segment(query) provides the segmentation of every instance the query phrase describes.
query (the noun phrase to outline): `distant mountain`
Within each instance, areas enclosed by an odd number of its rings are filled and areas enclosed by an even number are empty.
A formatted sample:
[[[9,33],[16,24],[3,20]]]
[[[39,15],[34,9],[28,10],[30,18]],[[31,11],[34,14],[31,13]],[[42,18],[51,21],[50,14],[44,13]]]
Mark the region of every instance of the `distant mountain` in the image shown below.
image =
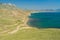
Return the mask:
[[[57,9],[55,10],[60,12],[60,9]]]

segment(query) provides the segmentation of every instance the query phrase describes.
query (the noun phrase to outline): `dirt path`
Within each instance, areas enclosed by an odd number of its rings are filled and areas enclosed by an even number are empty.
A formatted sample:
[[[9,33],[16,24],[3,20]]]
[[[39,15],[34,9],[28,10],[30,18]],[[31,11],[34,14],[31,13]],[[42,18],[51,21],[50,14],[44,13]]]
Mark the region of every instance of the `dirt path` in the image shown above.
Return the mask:
[[[29,14],[26,14],[23,20],[24,20],[24,23],[19,25],[18,25],[16,29],[10,32],[7,33],[12,34],[13,34],[20,30],[25,29],[32,28],[30,27],[26,24],[28,21],[29,20],[27,15]],[[20,27],[23,26],[24,25],[24,27]]]
[[[16,29],[10,32],[7,33],[11,34],[16,33],[20,28],[19,24]]]
[[[31,28],[32,27],[20,27],[24,25],[23,24],[19,25],[18,25],[16,29],[7,33],[12,34],[13,34],[19,31],[19,30]]]
[[[14,24],[17,25],[15,29],[11,31],[10,30],[6,30],[0,33],[6,33],[13,34],[19,31],[19,30],[31,28],[32,27],[30,27],[26,24],[28,20],[28,14],[25,14],[25,16],[23,20],[24,20],[24,23],[22,24],[18,24],[20,25]],[[24,27],[20,27],[23,26],[24,25]],[[14,15],[16,15],[15,13]],[[13,13],[14,13],[14,12],[13,11]]]

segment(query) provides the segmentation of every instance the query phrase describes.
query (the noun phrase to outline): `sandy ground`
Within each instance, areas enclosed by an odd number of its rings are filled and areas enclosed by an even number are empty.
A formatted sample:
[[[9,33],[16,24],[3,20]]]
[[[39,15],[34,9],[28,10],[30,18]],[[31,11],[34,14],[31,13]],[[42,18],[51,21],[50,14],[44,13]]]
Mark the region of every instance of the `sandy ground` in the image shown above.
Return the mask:
[[[25,23],[27,23],[29,19],[28,20],[28,15],[31,13],[26,13],[23,20],[24,23],[19,25],[18,25],[16,29],[10,32],[7,33],[12,34],[13,34],[20,30],[25,29],[32,28],[30,27]],[[23,26],[25,27],[20,27]]]
[[[19,31],[19,30],[31,28],[32,27],[30,27],[25,23],[27,23],[29,19],[28,18],[29,12],[28,14],[26,13],[23,20],[24,23],[17,26],[15,27],[17,28],[11,31],[7,30],[6,30],[0,33],[4,33],[13,34]],[[20,27],[23,26],[25,27]],[[14,24],[16,25],[18,24]]]
[[[21,25],[24,25],[22,24],[20,25],[18,25],[16,29],[10,32],[7,33],[12,34],[13,34],[19,31],[19,30],[31,28],[29,27],[21,27]]]

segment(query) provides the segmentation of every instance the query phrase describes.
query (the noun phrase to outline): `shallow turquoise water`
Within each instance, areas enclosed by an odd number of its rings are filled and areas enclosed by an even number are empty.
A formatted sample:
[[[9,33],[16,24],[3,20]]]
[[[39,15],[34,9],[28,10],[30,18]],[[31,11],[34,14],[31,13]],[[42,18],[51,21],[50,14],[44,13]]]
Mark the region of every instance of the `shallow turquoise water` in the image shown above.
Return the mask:
[[[29,20],[27,24],[33,27],[46,28],[60,28],[60,12],[41,12],[37,13],[31,13],[31,16],[29,16]]]

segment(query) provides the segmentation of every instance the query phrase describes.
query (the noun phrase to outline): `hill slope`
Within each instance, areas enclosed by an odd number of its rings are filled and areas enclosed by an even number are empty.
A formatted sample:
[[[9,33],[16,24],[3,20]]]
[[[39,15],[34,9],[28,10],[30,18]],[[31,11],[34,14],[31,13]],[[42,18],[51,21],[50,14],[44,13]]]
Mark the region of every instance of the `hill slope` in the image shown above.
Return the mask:
[[[22,24],[24,20],[23,21],[25,14],[24,16],[25,12],[24,11],[19,9],[13,4],[7,3],[9,4],[4,3],[1,3],[0,6],[0,32],[3,32],[1,31],[6,32],[6,30],[10,31],[14,29],[19,25]]]
[[[46,29],[43,29],[31,28],[25,26],[25,25],[28,20],[28,18],[27,17],[30,12],[28,11],[24,11],[17,8],[14,4],[10,4],[10,3],[7,4],[3,3],[5,4],[1,3],[0,6],[0,40],[60,40],[60,29],[50,29],[52,28],[48,29],[50,28]],[[21,27],[21,25],[22,25],[22,26]],[[22,27],[23,26],[25,27]],[[18,32],[18,30],[19,30],[19,31]],[[17,32],[16,33],[16,31],[17,31]],[[7,33],[8,33],[8,34],[7,35]],[[14,34],[13,35],[13,33],[14,33]]]

